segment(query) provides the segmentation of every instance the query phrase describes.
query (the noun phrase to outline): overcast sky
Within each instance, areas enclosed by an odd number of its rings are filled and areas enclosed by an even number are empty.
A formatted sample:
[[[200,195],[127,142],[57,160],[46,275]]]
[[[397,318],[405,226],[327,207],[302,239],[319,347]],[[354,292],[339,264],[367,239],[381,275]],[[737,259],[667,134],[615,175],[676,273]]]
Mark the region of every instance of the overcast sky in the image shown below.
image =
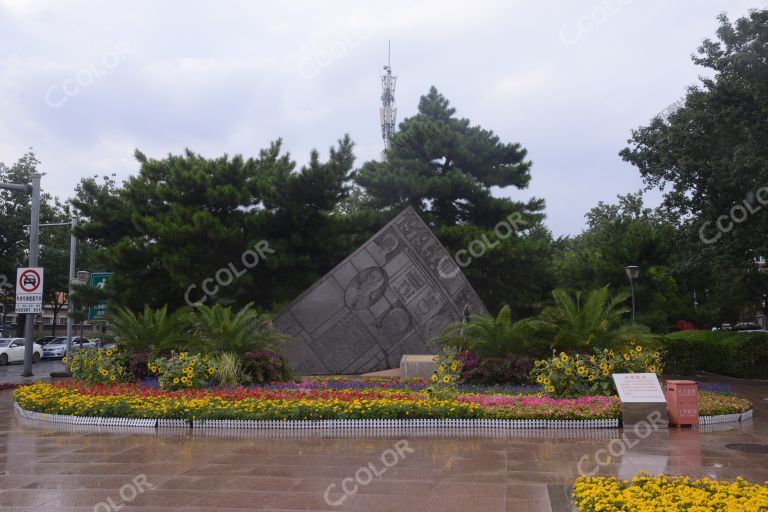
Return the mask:
[[[452,102],[459,115],[498,133],[505,142],[521,142],[533,162],[531,187],[525,191],[505,190],[498,193],[520,199],[533,195],[547,199],[548,225],[556,235],[580,233],[585,213],[599,201],[613,201],[616,195],[638,190],[642,184],[637,171],[617,157],[632,130],[677,101],[702,72],[689,59],[704,37],[713,37],[720,11],[735,19],[753,8],[766,8],[765,2],[734,0],[451,1],[447,0],[371,2],[351,1],[149,1],[115,2],[0,0],[0,162],[13,163],[31,146],[42,161],[44,189],[66,199],[81,177],[115,172],[122,179],[138,171],[133,149],[157,158],[189,148],[211,158],[225,153],[252,156],[278,136],[301,165],[314,147],[324,154],[346,132],[356,143],[357,164],[379,157],[382,145],[378,117],[381,66],[386,63],[387,41],[392,40],[392,66],[397,77],[398,122],[415,112],[419,97],[433,84]],[[650,193],[649,200],[656,204],[659,193]]]

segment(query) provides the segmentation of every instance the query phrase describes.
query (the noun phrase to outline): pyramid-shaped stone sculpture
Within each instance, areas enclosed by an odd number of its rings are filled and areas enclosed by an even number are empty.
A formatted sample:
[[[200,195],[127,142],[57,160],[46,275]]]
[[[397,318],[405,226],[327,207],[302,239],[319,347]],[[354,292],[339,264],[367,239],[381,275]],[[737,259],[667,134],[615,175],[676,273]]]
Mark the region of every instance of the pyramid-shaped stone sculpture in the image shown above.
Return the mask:
[[[397,367],[403,354],[433,354],[437,348],[426,343],[443,332],[447,324],[461,319],[466,306],[471,313],[486,314],[484,305],[459,268],[428,227],[410,206],[397,216],[363,245],[279,313],[274,324],[293,339],[281,349],[297,374],[355,374]]]

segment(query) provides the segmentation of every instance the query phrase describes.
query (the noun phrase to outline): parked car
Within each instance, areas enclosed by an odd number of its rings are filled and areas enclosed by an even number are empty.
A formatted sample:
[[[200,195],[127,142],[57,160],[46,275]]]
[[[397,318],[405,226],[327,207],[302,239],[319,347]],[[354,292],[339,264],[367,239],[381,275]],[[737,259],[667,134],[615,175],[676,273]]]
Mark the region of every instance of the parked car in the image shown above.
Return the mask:
[[[43,346],[47,344],[56,339],[57,339],[57,336],[45,336],[35,340],[35,344],[36,343],[42,346]]]
[[[66,354],[67,337],[58,337],[43,346],[43,358],[63,358]],[[73,337],[71,344],[71,351],[76,352],[80,350],[94,348],[97,346],[85,337]]]
[[[24,338],[0,338],[0,365],[4,366],[11,362],[17,362],[24,361],[25,351],[25,342]],[[33,342],[33,362],[37,362],[41,359],[43,350],[39,344]]]
[[[743,323],[738,323],[733,326],[731,330],[742,332],[766,332],[766,330],[760,325],[756,323],[748,322],[741,322]]]

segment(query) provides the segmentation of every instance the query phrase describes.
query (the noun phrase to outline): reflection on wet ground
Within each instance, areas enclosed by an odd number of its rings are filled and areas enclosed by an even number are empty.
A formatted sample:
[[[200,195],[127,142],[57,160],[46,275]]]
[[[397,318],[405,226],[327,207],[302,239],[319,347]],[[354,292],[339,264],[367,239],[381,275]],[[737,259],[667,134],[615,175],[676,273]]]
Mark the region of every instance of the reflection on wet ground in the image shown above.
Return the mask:
[[[712,425],[699,430],[673,429],[655,432],[643,440],[621,430],[571,431],[488,431],[376,429],[365,434],[349,430],[304,432],[236,430],[224,431],[158,430],[60,425],[21,419],[14,414],[9,391],[0,393],[0,512],[30,510],[55,511],[196,511],[245,510],[300,511],[336,510],[373,512],[382,511],[533,511],[568,510],[568,486],[581,473],[630,477],[639,471],[728,479],[740,476],[759,483],[768,480],[768,455],[728,449],[728,443],[768,444],[768,384],[707,377],[709,382],[725,382],[755,403],[755,419],[744,423]],[[400,440],[407,440],[409,451],[394,459],[384,456]],[[347,478],[346,489],[357,488],[357,494],[345,496],[342,485]]]

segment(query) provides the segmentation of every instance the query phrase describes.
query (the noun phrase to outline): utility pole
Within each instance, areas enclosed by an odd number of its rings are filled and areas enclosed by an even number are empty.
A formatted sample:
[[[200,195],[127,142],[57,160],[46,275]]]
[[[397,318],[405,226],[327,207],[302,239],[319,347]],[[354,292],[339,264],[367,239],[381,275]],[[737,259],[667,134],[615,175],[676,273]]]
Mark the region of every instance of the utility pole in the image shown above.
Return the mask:
[[[37,267],[38,263],[39,241],[40,186],[42,175],[36,173],[31,176],[31,185],[23,184],[12,184],[0,183],[0,188],[4,189],[20,191],[31,194],[31,217],[30,228],[29,267]],[[33,341],[35,313],[25,313],[25,342],[24,363],[22,375],[24,377],[32,376]]]
[[[31,176],[32,185],[31,196],[31,214],[30,237],[29,262],[29,267],[38,267],[39,239],[40,188],[42,175],[36,173]],[[26,377],[33,376],[32,369],[35,313],[27,313],[25,320],[25,350],[23,371],[21,376]]]

